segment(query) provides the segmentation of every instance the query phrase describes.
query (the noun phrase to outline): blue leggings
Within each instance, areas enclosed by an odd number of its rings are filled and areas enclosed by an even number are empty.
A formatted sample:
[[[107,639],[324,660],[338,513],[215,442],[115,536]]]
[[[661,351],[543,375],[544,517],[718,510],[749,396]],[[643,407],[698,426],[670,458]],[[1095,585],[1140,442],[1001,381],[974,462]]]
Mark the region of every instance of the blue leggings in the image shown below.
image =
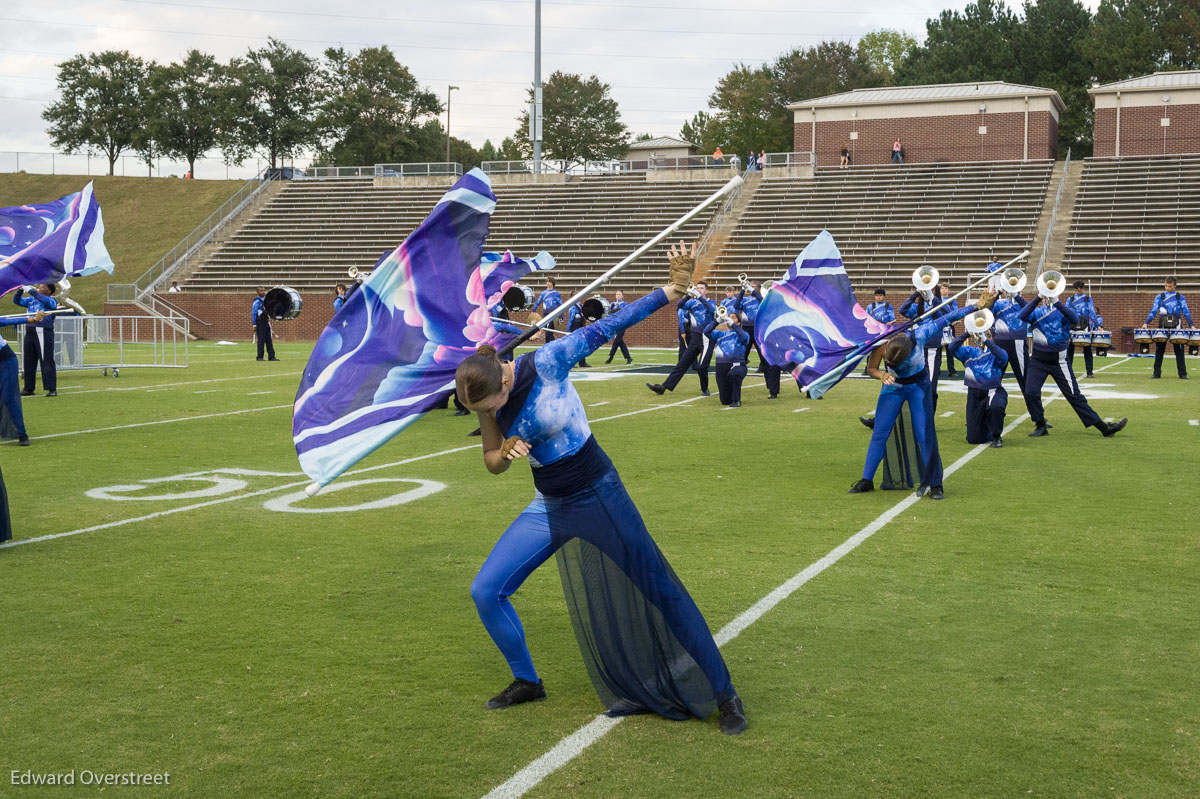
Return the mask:
[[[928,383],[923,382],[912,384],[894,384],[882,387],[877,403],[874,426],[863,472],[863,479],[872,480],[884,456],[887,440],[904,402],[908,402],[912,419],[914,436],[923,457],[926,457],[924,442],[926,438],[926,427],[929,421],[926,411],[926,392]]]

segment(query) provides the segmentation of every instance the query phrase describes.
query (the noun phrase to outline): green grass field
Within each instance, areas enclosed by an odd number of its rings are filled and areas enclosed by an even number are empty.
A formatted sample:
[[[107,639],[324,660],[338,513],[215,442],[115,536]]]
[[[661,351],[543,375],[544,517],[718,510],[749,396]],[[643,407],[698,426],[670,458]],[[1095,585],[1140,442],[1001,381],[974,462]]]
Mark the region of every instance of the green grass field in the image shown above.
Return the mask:
[[[48,202],[83,189],[89,180],[94,182],[95,195],[101,204],[105,226],[105,242],[115,265],[113,277],[101,272],[72,281],[71,297],[93,314],[102,314],[108,282],[131,283],[185,237],[233,194],[245,181],[229,181],[66,175],[15,174],[0,174],[0,207]]]
[[[171,789],[108,787],[105,795],[216,797],[482,797],[603,711],[581,665],[554,564],[537,571],[515,597],[550,701],[494,713],[481,706],[511,678],[478,619],[467,588],[494,541],[533,496],[523,465],[497,477],[485,473],[470,419],[434,412],[316,498],[281,501],[304,487],[290,440],[290,407],[308,347],[284,343],[278,363],[254,363],[250,348],[199,343],[187,369],[123,369],[118,380],[93,371],[61,373],[59,397],[24,400],[32,447],[0,446],[17,542],[0,550],[4,677],[0,700],[0,796],[92,796],[99,788],[13,786],[10,774],[170,772]],[[1128,429],[1111,440],[1081,428],[1065,401],[1050,402],[1051,437],[1030,440],[1028,420],[1007,436],[1003,450],[976,450],[962,440],[964,396],[943,385],[937,419],[947,477],[945,502],[914,502],[722,647],[752,724],[738,739],[720,735],[715,723],[628,718],[530,791],[531,797],[1196,797],[1200,783],[1200,699],[1196,687],[1200,495],[1190,475],[1200,439],[1200,381],[1149,380],[1149,360],[1110,358],[1084,387],[1102,417],[1130,417]],[[822,401],[803,400],[791,385],[773,402],[752,374],[741,409],[722,410],[715,397],[699,400],[694,376],[661,399],[642,387],[648,376],[607,367],[585,372],[578,386],[598,437],[620,471],[658,543],[716,631],[906,499],[899,492],[844,493],[860,473],[868,436],[855,417],[873,408],[877,384],[848,380]],[[353,509],[430,484],[445,488],[392,508]],[[673,353],[640,351],[636,360],[665,362]],[[1010,404],[1010,422],[1025,410],[1018,394]]]

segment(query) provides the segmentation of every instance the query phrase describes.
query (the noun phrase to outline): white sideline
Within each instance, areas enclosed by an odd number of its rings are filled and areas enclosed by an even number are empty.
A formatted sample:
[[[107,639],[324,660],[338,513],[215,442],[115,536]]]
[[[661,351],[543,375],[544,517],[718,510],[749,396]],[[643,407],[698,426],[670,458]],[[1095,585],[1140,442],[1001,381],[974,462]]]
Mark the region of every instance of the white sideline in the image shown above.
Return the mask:
[[[60,437],[142,427],[219,417],[274,410],[294,407],[290,404],[223,412],[171,419],[150,421],[107,427],[54,433],[29,437],[34,441]],[[15,442],[4,442],[11,445]]]
[[[112,392],[119,392],[155,390],[170,387],[187,386],[223,382],[246,380],[260,380],[288,376],[299,376],[303,372],[293,372],[291,373],[276,373],[260,375],[205,379],[201,380],[169,383],[89,389],[71,392],[71,396],[91,393]]]
[[[910,492],[906,497],[826,555],[786,581],[722,628],[714,637],[718,646],[723,646],[801,587],[847,555],[920,498]],[[514,799],[523,795],[607,733],[626,717],[609,718],[602,713],[563,739],[551,749],[485,795],[484,799]],[[990,447],[984,443],[973,448],[944,470],[945,477],[951,475]],[[1007,435],[1030,417],[1026,412],[1003,429]],[[1045,399],[1043,408],[1061,397],[1060,393]],[[1129,360],[1122,359],[1093,371],[1101,371]]]

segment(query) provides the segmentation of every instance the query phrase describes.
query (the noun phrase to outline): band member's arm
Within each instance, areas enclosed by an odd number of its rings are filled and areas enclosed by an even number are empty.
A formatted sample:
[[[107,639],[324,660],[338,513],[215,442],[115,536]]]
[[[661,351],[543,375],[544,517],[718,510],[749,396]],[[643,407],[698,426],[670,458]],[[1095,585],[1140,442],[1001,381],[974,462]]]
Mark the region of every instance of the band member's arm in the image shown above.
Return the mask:
[[[895,383],[893,375],[879,368],[882,362],[884,353],[884,346],[882,345],[872,350],[868,358],[867,375],[888,385]]]
[[[919,310],[919,304],[920,296],[919,292],[914,291],[905,303],[900,307],[899,313],[907,318],[912,319],[920,315]]]
[[[489,412],[484,411],[478,413],[485,465],[491,474],[501,474],[509,468],[513,460],[528,455],[529,447],[526,442],[515,436],[505,439],[496,420]]]
[[[1180,305],[1180,314],[1182,318],[1186,319],[1187,325],[1192,328],[1193,324],[1192,317],[1185,298],[1182,294],[1178,294]]]
[[[1018,315],[1021,320],[1031,327],[1037,326],[1037,322],[1032,320],[1032,314],[1035,308],[1041,303],[1042,299],[1040,295],[1036,295],[1025,304]]]
[[[1077,326],[1080,321],[1080,317],[1078,313],[1060,300],[1055,302],[1053,307],[1059,311],[1071,326]]]
[[[968,333],[964,333],[957,336],[948,346],[948,351],[952,354],[959,360],[965,363],[969,359],[959,352],[959,348],[965,343],[968,337]]]
[[[987,349],[992,354],[999,369],[1003,369],[1008,364],[1008,356],[1006,352],[996,344],[992,338],[986,338],[985,342]]]
[[[1152,308],[1146,320],[1145,324],[1148,325],[1153,321],[1162,306],[1163,294],[1159,292],[1156,296],[1153,303]]]
[[[670,286],[658,289],[628,305],[624,308],[591,324],[576,330],[540,348],[534,355],[538,373],[549,379],[564,379],[574,365],[594,352],[616,335],[648,317],[657,310],[669,304],[667,292]]]

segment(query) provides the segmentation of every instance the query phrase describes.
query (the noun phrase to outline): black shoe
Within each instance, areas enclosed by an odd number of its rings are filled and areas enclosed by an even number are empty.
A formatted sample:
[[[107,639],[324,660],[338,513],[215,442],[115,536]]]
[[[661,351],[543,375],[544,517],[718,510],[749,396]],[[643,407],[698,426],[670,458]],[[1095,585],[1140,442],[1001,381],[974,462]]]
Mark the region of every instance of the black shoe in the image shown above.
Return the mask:
[[[261,357],[258,357],[254,360],[258,361],[262,361],[265,359]]]
[[[31,390],[23,390],[20,392],[20,396],[32,396],[36,393],[35,392]]]
[[[626,360],[626,364],[628,365],[633,363],[633,359],[631,358],[627,358]]]
[[[27,434],[21,434],[18,438],[18,446],[30,446],[30,440]]]
[[[992,439],[990,446],[993,448],[1002,448],[1002,436],[997,436]]]
[[[577,365],[582,368],[590,368],[590,364],[587,363],[586,360],[581,360]]]
[[[606,365],[612,363],[612,359],[610,356],[605,362]]]
[[[646,383],[645,385],[656,394],[661,395],[666,391],[665,387],[659,384]]]
[[[737,695],[723,702],[718,706],[719,716],[719,728],[726,735],[738,735],[742,733],[748,728],[748,724],[741,699]]]
[[[711,396],[711,392],[707,390],[702,390],[700,395],[706,397]]]
[[[874,430],[875,420],[873,417],[868,418],[860,415],[859,420],[863,425],[869,429]]]
[[[1158,374],[1152,374],[1150,379],[1160,379],[1162,375]]]
[[[481,436],[481,428],[477,428],[471,432],[467,434],[470,437],[477,436]]]
[[[854,494],[869,492],[874,490],[873,481],[863,478],[856,482],[847,493]]]
[[[1085,379],[1091,379],[1095,377],[1094,373],[1090,372],[1086,374]]]
[[[47,392],[45,396],[50,397],[55,397],[58,395],[57,394],[56,390],[52,390]]]
[[[1189,375],[1187,374],[1181,374],[1183,375],[1179,375],[1179,378],[1184,380],[1189,379]]]
[[[1053,429],[1054,425],[1051,423],[1047,421],[1046,421],[1042,424],[1048,429]]]
[[[1049,435],[1048,425],[1043,423],[1037,425],[1034,431],[1027,435],[1029,437],[1041,437]]]
[[[527,702],[538,701],[544,701],[547,697],[544,685],[541,681],[534,683],[523,679],[517,678],[499,694],[489,700],[485,704],[486,709],[503,709]]]
[[[1127,422],[1127,418],[1123,418],[1118,422],[1111,424],[1101,423],[1105,425],[1101,430],[1104,437],[1111,437],[1125,428]]]
[[[942,484],[930,487],[929,497],[934,500],[942,500],[945,498]]]
[[[280,359],[276,357],[272,357],[268,359],[269,361],[278,362]]]
[[[735,401],[730,404],[730,407],[741,407],[741,402],[739,401]]]
[[[773,394],[769,394],[768,399],[778,399],[779,395],[776,393],[771,393]]]
[[[454,416],[464,416],[469,415],[470,411],[464,408],[455,409]]]

